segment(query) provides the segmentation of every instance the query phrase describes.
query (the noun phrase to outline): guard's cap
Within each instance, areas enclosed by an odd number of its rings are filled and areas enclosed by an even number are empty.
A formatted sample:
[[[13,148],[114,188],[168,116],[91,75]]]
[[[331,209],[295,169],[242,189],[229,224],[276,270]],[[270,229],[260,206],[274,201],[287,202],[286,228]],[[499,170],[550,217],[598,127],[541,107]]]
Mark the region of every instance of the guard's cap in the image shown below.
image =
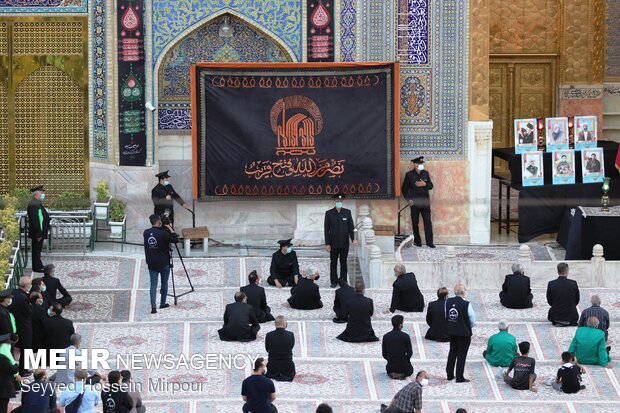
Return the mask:
[[[0,299],[2,299],[7,298],[12,296],[12,290],[8,289],[0,291]]]
[[[292,239],[287,239],[285,240],[281,240],[277,241],[281,248],[282,247],[286,247],[294,245],[291,243]]]
[[[157,178],[162,179],[168,178],[171,176],[168,174],[169,170],[167,170],[162,172],[161,172],[155,175]]]
[[[415,158],[410,161],[416,164],[423,164],[424,162],[424,156],[420,156],[420,157]]]
[[[340,193],[336,194],[335,193],[332,197],[333,199],[340,200],[344,199],[347,197],[344,194]]]
[[[40,191],[45,191],[43,185],[39,185],[39,186],[34,187],[30,189],[30,192],[35,193],[33,192]]]

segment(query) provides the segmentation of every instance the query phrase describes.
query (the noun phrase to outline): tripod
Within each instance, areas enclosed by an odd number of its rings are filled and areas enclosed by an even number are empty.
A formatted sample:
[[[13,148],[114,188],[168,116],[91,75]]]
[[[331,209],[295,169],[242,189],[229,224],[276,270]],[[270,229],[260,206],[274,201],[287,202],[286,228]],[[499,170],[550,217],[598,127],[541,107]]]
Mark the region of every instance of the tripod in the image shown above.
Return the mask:
[[[172,253],[170,255],[170,271],[172,282],[173,292],[167,296],[174,298],[174,305],[177,306],[178,298],[186,295],[190,293],[195,291],[185,265],[178,246],[178,243],[174,243],[178,258],[180,259],[183,269],[191,289],[191,290],[183,293],[177,294],[176,291],[175,281],[174,274],[174,257]]]

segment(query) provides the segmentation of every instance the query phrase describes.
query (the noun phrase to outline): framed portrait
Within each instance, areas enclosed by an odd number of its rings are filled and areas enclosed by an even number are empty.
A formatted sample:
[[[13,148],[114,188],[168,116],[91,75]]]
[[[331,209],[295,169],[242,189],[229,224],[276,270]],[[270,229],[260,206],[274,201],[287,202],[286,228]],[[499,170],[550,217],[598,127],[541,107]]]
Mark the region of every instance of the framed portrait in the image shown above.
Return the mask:
[[[552,173],[554,185],[569,184],[575,184],[575,150],[559,150],[552,153],[553,170]]]
[[[581,153],[582,171],[583,183],[590,183],[603,182],[605,174],[604,167],[604,155],[603,148],[591,148],[582,150]]]
[[[537,145],[538,139],[536,126],[538,121],[534,118],[529,119],[514,119],[514,139],[515,153],[518,154],[537,150]]]
[[[569,138],[568,117],[559,117],[555,118],[545,118],[546,130],[546,152],[552,152],[558,150],[565,150],[569,149]]]
[[[538,151],[531,152],[522,153],[522,186],[539,186],[544,185],[544,169],[542,152]]]
[[[575,149],[580,150],[597,147],[597,116],[575,116],[574,121],[574,135]]]

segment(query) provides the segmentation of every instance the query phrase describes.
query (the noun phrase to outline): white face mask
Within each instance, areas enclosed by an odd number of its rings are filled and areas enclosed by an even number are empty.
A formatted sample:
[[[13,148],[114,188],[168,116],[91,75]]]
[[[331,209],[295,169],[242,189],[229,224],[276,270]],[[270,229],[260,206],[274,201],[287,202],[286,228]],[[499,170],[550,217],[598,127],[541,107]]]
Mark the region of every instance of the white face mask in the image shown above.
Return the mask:
[[[422,164],[418,165],[418,169],[419,171],[423,171],[424,170],[424,166],[425,165]]]
[[[429,382],[430,381],[426,378],[424,378],[420,381],[420,385],[423,387],[424,387],[428,386]]]

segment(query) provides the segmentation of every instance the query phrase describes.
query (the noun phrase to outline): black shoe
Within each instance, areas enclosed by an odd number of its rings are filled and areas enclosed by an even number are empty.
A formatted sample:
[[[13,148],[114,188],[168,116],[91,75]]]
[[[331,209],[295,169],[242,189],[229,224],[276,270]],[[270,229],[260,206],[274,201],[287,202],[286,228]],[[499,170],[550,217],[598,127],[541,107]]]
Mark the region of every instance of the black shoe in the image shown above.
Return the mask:
[[[433,248],[433,249],[437,247],[433,244],[429,244],[427,245],[429,248]]]
[[[414,244],[416,247],[420,247],[422,246],[421,242],[414,242]]]
[[[337,283],[332,282],[330,285],[331,288],[336,288],[337,284]]]
[[[470,380],[465,378],[460,378],[462,379],[457,379],[456,382],[459,383],[466,383],[470,382]]]
[[[40,268],[35,269],[34,267],[32,270],[32,272],[43,273],[44,271],[44,269],[42,268],[38,269]]]
[[[453,376],[451,377],[447,377],[447,380],[450,381],[454,380],[456,378]]]
[[[337,318],[333,318],[332,322],[333,321],[335,323],[348,323],[346,322],[348,321]]]
[[[584,385],[580,385],[580,390],[585,390],[586,386]]]
[[[152,314],[158,313],[157,312],[156,308],[152,308],[151,313]]]
[[[388,406],[385,404],[381,404],[380,408],[380,412],[385,412],[385,410],[386,410]]]
[[[606,349],[607,352],[610,353],[611,347],[612,346],[607,346]]]
[[[320,279],[320,275],[318,275],[313,279],[316,281]]]
[[[167,303],[165,304],[160,305],[160,307],[158,308],[163,309],[170,307],[171,306]]]

